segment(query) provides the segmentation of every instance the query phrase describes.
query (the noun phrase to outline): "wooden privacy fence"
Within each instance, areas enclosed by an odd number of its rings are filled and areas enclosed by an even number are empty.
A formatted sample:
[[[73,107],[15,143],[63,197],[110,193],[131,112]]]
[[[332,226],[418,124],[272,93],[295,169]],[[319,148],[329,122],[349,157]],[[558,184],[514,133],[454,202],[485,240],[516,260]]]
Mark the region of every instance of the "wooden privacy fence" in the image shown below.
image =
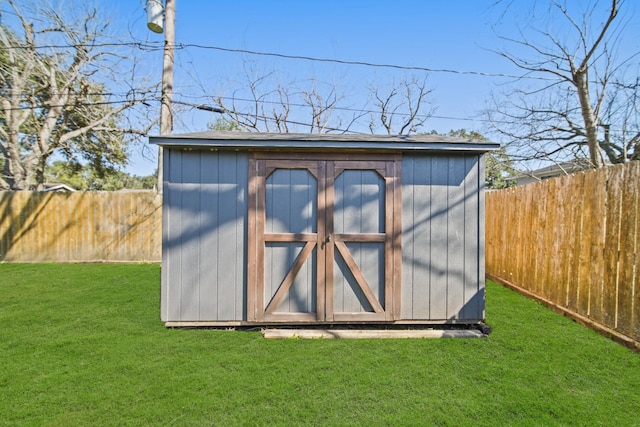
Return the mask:
[[[486,199],[486,266],[488,276],[525,291],[583,322],[640,348],[640,296],[638,246],[640,238],[639,210],[640,162],[636,162],[595,170],[518,187],[488,193]]]
[[[157,262],[161,260],[161,196],[149,191],[129,192],[82,192],[68,193],[0,192],[0,261],[23,262],[53,261],[58,262],[117,262],[148,261]]]

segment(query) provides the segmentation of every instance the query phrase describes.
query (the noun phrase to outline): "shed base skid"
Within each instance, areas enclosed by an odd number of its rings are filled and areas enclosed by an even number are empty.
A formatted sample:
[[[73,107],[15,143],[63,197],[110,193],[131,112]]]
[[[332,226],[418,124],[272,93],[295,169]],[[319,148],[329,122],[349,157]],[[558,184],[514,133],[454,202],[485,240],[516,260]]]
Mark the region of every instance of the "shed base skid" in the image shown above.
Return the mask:
[[[392,329],[384,330],[367,328],[361,329],[277,329],[269,328],[262,331],[263,337],[269,339],[286,339],[290,338],[319,339],[331,339],[335,338],[350,339],[386,339],[415,338],[480,338],[486,336],[477,329],[408,329],[400,330]]]
[[[358,338],[479,338],[488,336],[492,329],[481,321],[471,323],[431,323],[427,324],[411,322],[407,323],[381,324],[364,323],[360,324],[317,324],[295,325],[271,324],[260,324],[245,322],[166,322],[165,327],[170,328],[198,328],[226,330],[261,330],[264,337],[277,339],[294,338],[347,338],[351,339]]]

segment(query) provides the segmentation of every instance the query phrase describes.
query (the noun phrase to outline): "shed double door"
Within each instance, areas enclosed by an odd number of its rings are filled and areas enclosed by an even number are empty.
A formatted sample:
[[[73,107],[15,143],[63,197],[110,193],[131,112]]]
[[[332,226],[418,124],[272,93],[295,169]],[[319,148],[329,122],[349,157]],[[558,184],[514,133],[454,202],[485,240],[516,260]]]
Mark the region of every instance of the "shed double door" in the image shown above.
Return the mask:
[[[400,271],[401,259],[400,236],[400,179],[401,158],[395,155],[353,155],[347,156],[298,154],[256,153],[250,157],[249,250],[247,317],[249,321],[270,322],[334,322],[389,321],[397,319],[400,311]]]

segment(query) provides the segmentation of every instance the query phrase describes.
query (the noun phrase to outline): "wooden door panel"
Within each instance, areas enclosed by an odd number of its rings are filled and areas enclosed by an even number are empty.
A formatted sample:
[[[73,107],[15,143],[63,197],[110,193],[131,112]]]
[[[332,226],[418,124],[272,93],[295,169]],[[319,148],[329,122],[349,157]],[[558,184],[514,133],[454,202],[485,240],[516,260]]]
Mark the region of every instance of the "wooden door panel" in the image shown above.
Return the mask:
[[[316,267],[315,242],[293,242],[291,243],[270,243],[266,245],[265,256],[265,297],[266,305],[263,309],[267,317],[281,313],[316,313],[316,294],[315,285]]]
[[[300,169],[276,169],[265,179],[265,233],[317,233],[317,213],[318,185],[316,177],[308,170]]]
[[[263,171],[264,177],[263,189],[258,190],[258,207],[264,197],[264,212],[258,212],[258,223],[264,222],[264,232],[258,238],[264,248],[258,261],[263,270],[259,280],[257,293],[263,298],[261,305],[257,307],[258,318],[267,321],[318,320],[317,258],[318,204],[319,196],[318,177],[318,162],[304,161],[303,162],[258,160],[258,170]]]
[[[259,153],[250,160],[250,190],[251,194],[249,232],[249,275],[252,301],[247,302],[249,320],[286,322],[307,321],[325,322],[346,321],[393,320],[399,312],[399,304],[394,304],[394,298],[399,292],[400,221],[395,217],[399,215],[399,155],[386,159],[376,155],[340,160],[331,155],[307,155],[300,161],[274,153]]]
[[[334,233],[356,233],[361,234],[385,232],[385,180],[376,171],[368,170],[345,170],[334,179],[334,211],[333,215]]]
[[[386,162],[354,162],[336,161],[334,165],[333,192],[334,197],[332,227],[334,240],[336,249],[333,254],[333,319],[338,321],[381,320],[391,317],[385,308],[387,302],[385,280],[385,257],[387,234],[385,215],[386,191]]]
[[[334,318],[346,318],[350,313],[355,321],[362,314],[377,315],[378,320],[385,320],[384,295],[384,245],[380,243],[345,243],[337,240],[335,244],[337,250],[335,260],[333,290],[334,302],[333,306]]]

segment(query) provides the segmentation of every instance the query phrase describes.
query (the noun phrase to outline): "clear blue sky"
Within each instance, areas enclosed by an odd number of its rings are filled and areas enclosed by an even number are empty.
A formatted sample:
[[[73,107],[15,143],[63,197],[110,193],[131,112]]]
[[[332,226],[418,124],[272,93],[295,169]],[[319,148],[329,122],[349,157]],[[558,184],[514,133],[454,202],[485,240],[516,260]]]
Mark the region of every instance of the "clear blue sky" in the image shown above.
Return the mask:
[[[337,84],[349,100],[344,104],[356,108],[363,105],[367,84],[386,84],[407,76],[428,74],[428,85],[433,91],[431,98],[436,111],[422,130],[444,132],[461,128],[484,131],[487,127],[481,115],[492,92],[502,88],[514,79],[497,76],[481,76],[473,73],[519,75],[520,71],[492,51],[509,47],[496,34],[517,36],[518,27],[525,28],[531,13],[531,1],[507,0],[473,0],[442,1],[430,0],[325,0],[321,1],[247,0],[176,0],[176,43],[333,59],[457,71],[461,73],[439,71],[423,72],[288,59],[190,47],[177,50],[175,60],[174,99],[197,103],[211,103],[201,94],[230,96],[246,62],[251,60],[260,71],[277,71],[284,79],[302,81],[311,78]],[[164,36],[147,31],[144,0],[97,0],[109,13],[115,29],[125,35],[130,33],[137,42],[162,42]],[[640,3],[627,0],[622,6],[625,43],[620,54],[640,51]],[[193,110],[179,115],[174,126],[174,134],[203,130],[218,116]],[[127,171],[141,175],[151,174],[156,167],[153,155],[143,158],[136,152]],[[145,54],[145,63],[151,79],[160,81],[162,52],[156,51]],[[561,34],[566,28],[565,23],[547,22],[548,28]],[[537,1],[536,17],[545,15],[547,2]],[[570,9],[586,1],[568,0]],[[601,9],[607,9],[609,0],[600,1]]]

